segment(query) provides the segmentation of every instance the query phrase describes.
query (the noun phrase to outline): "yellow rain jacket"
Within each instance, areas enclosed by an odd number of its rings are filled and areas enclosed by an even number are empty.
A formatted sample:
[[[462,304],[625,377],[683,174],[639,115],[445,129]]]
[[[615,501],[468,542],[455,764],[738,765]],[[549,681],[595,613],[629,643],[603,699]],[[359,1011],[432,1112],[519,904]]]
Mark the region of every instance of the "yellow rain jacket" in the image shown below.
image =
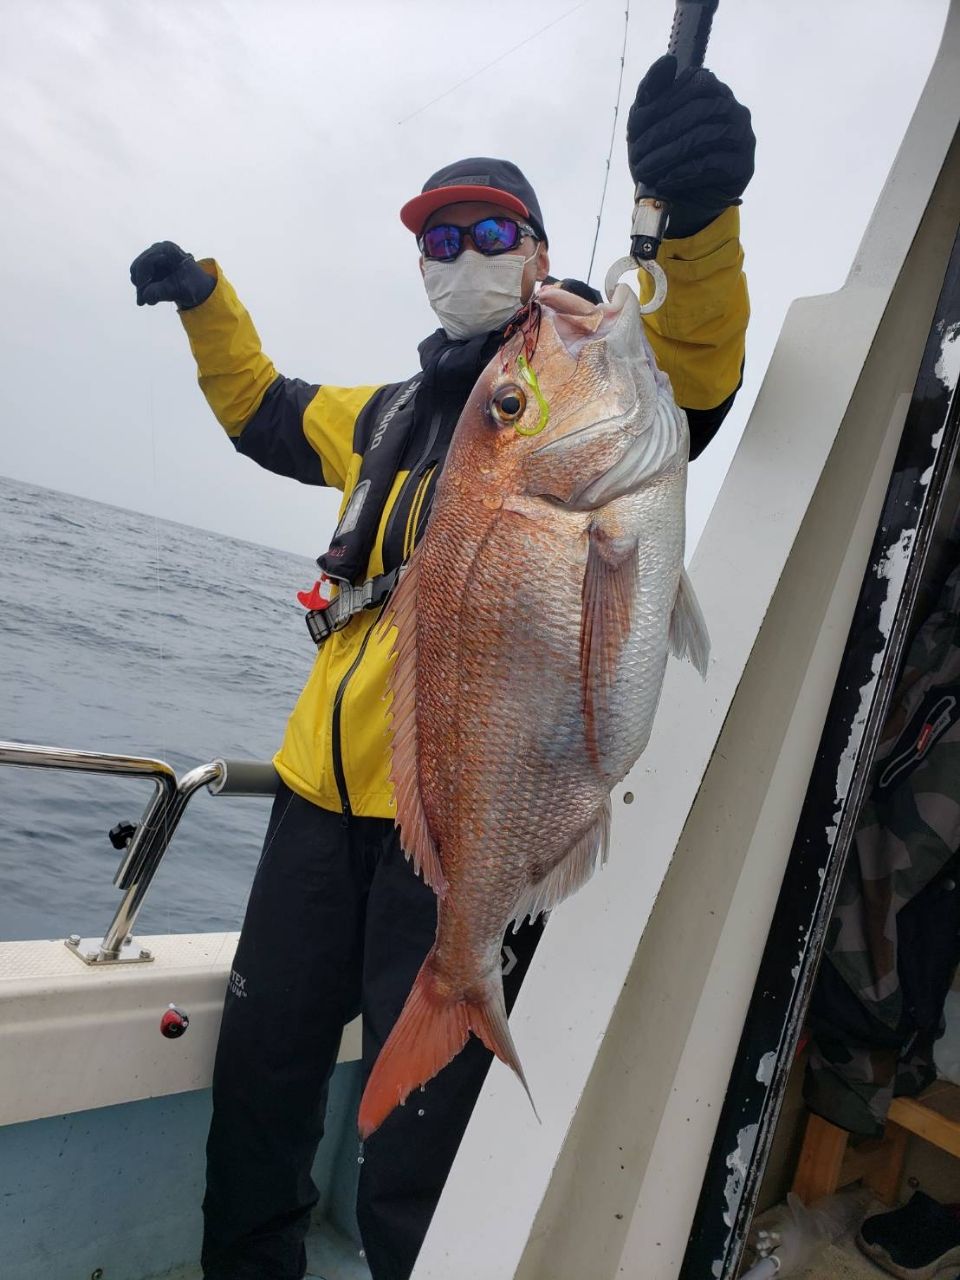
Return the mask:
[[[214,414],[237,448],[272,470],[306,482],[336,487],[344,493],[341,516],[357,480],[362,460],[356,429],[362,411],[386,393],[379,384],[347,388],[282,378],[262,349],[254,323],[214,261],[200,264],[218,281],[210,297],[198,306],[180,313],[198,368],[200,386]],[[281,777],[294,792],[326,809],[374,817],[394,815],[385,693],[390,645],[373,630],[380,611],[365,610],[323,644],[287,725],[283,742],[273,761]],[[660,366],[670,376],[677,402],[689,412],[693,457],[715,433],[740,384],[749,307],[736,207],[730,208],[697,235],[663,242],[658,259],[667,274],[669,286],[665,306],[643,320]],[[433,471],[411,477],[399,470],[384,508],[366,572],[371,577],[384,573],[384,532],[395,540],[402,534],[402,551],[407,556],[421,530]],[[641,290],[648,288],[646,275],[641,272]]]

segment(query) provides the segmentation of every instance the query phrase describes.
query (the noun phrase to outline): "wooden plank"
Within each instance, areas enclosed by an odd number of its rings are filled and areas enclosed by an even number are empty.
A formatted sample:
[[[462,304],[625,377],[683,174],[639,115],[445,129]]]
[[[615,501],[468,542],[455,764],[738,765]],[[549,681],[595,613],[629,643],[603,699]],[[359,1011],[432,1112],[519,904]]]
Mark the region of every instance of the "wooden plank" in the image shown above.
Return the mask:
[[[892,1206],[897,1203],[909,1136],[908,1130],[888,1119],[877,1157],[865,1169],[863,1177],[865,1185],[871,1189],[884,1204]]]
[[[939,1080],[916,1098],[897,1098],[891,1106],[883,1139],[858,1142],[856,1146],[848,1145],[849,1133],[816,1115],[810,1114],[792,1189],[807,1204],[861,1178],[885,1204],[896,1204],[909,1134],[914,1134],[960,1159],[960,1087]]]
[[[882,1138],[861,1140],[855,1145],[848,1143],[836,1185],[838,1190],[860,1180],[875,1193],[880,1200],[889,1205],[896,1204],[909,1134],[900,1126],[888,1121]]]
[[[890,1107],[889,1117],[892,1121],[955,1157],[960,1158],[960,1087],[945,1081],[938,1081],[916,1098],[896,1098]]]
[[[849,1135],[847,1131],[832,1124],[821,1117],[811,1113],[808,1118],[802,1150],[799,1158],[792,1189],[806,1205],[824,1196],[833,1193],[837,1187]]]

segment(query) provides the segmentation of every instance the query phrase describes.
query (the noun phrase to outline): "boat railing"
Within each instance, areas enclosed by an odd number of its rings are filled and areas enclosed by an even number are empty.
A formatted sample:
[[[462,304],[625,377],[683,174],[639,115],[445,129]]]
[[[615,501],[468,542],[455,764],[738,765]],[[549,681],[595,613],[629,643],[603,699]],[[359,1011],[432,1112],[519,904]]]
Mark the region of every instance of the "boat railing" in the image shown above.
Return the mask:
[[[0,765],[146,778],[154,782],[154,790],[138,823],[120,823],[110,831],[111,842],[124,853],[113,882],[124,894],[102,939],[85,939],[73,933],[64,944],[86,964],[147,963],[153,955],[134,941],[133,928],[146,894],[192,796],[204,785],[213,796],[270,796],[276,792],[278,777],[272,763],[218,759],[194,767],[178,778],[172,766],[160,759],[0,741]]]

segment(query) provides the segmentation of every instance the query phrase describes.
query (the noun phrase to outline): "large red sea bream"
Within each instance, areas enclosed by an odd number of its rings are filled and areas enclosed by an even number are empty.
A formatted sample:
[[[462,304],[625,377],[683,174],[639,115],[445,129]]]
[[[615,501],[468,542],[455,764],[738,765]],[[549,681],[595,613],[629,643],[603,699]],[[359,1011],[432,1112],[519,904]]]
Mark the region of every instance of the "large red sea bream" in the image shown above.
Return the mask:
[[[500,963],[502,937],[510,923],[552,908],[584,883],[607,851],[611,789],[629,771],[648,741],[669,652],[688,657],[705,674],[708,655],[706,628],[683,568],[688,428],[644,335],[637,298],[622,284],[609,305],[594,306],[558,289],[544,289],[521,325],[481,376],[456,428],[427,530],[393,598],[396,662],[392,678],[393,776],[403,848],[439,899],[437,938],[369,1078],[360,1107],[359,1130],[367,1137],[410,1092],[442,1070],[474,1033],[524,1080],[504,1008]]]

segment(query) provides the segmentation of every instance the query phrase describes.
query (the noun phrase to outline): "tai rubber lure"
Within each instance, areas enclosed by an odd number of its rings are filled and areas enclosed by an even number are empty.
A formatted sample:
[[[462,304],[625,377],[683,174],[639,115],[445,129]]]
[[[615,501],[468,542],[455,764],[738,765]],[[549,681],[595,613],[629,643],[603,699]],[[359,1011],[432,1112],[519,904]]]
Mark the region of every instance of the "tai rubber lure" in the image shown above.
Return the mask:
[[[521,377],[531,389],[539,407],[540,415],[536,426],[527,429],[515,423],[515,430],[522,436],[533,436],[540,433],[547,425],[549,420],[549,406],[542,393],[535,373],[528,363],[524,353],[519,353],[517,362]]]

